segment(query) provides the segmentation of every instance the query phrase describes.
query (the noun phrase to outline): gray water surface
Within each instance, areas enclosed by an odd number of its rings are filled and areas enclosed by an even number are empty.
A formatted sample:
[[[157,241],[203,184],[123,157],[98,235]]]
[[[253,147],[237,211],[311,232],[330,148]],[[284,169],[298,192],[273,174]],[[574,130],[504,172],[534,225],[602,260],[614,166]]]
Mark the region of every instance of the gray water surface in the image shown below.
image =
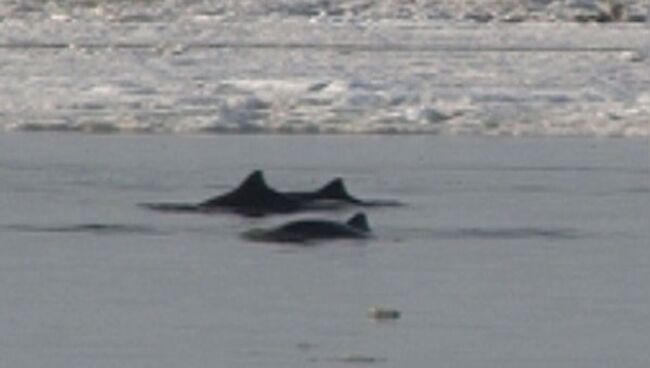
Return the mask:
[[[648,231],[650,179],[647,142],[640,140],[536,139],[352,136],[235,136],[217,137],[44,135],[0,134],[0,292],[2,296],[0,364],[9,367],[256,367],[327,367],[360,364],[397,367],[647,367],[649,356],[650,252]],[[353,194],[368,198],[399,199],[405,207],[367,210],[376,238],[368,241],[344,241],[303,247],[245,242],[238,234],[250,228],[272,226],[302,215],[251,219],[222,215],[179,215],[150,212],[137,206],[142,201],[199,201],[232,187],[253,169],[264,168],[270,185],[287,190],[317,187],[333,177],[342,175]],[[374,304],[401,310],[401,319],[381,324],[368,319],[365,311]],[[344,220],[355,210],[308,215]]]

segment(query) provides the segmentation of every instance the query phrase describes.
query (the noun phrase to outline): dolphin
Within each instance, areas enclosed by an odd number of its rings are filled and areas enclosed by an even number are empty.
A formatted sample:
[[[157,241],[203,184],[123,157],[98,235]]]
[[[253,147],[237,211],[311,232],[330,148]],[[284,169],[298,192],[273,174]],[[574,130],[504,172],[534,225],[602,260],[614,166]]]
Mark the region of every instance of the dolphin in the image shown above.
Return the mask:
[[[315,205],[327,203],[331,205],[349,205],[365,207],[392,206],[398,206],[402,204],[396,201],[382,200],[363,200],[350,195],[346,187],[342,178],[337,177],[326,184],[322,187],[314,191],[308,192],[303,191],[301,192],[281,192],[289,197],[300,201],[305,205]]]
[[[336,178],[322,187],[314,191],[292,192],[280,192],[270,187],[266,182],[262,170],[257,170],[249,174],[238,187],[229,192],[214,197],[198,203],[144,203],[140,206],[157,211],[183,213],[201,213],[232,212],[247,216],[262,216],[270,214],[286,214],[300,211],[337,209],[343,206],[349,205],[366,207],[379,206],[397,206],[401,203],[391,201],[371,200],[362,200],[352,196],[348,192],[342,179]]]
[[[261,216],[273,213],[291,213],[297,211],[302,207],[299,200],[280,193],[268,186],[261,171],[257,170],[248,175],[240,185],[231,191],[196,204],[178,203],[145,203],[141,206],[154,210],[168,212],[187,212],[210,213],[222,211],[237,213],[246,216]]]
[[[364,202],[350,195],[346,188],[342,178],[335,178],[324,186],[314,191],[305,191],[283,192],[286,195],[290,197],[304,202],[323,201],[337,201],[352,204],[360,204]]]
[[[356,239],[367,239],[371,237],[371,232],[366,215],[360,212],[351,217],[347,222],[340,222],[321,219],[308,219],[293,221],[277,227],[268,229],[253,229],[241,234],[245,238],[255,241],[293,243],[308,243],[319,240]]]

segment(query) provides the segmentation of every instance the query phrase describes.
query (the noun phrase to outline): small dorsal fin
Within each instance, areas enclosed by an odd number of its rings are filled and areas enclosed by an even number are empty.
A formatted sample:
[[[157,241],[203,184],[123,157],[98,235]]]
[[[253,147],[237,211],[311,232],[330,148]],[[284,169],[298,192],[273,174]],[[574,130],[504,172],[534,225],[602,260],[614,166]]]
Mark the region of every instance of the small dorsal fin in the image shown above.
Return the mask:
[[[370,228],[368,222],[367,217],[364,213],[360,212],[351,217],[347,222],[347,225],[358,230],[365,232],[370,232]]]
[[[255,170],[244,179],[239,186],[227,193],[212,198],[200,204],[208,207],[217,206],[238,206],[243,205],[261,195],[267,194],[271,190],[267,185],[261,170]]]
[[[264,178],[263,172],[260,170],[255,170],[245,178],[242,182],[237,188],[236,190],[241,190],[247,188],[267,188],[268,186]]]
[[[316,193],[319,198],[328,199],[344,199],[348,200],[353,198],[349,194],[342,179],[343,178],[335,178],[320,189]]]

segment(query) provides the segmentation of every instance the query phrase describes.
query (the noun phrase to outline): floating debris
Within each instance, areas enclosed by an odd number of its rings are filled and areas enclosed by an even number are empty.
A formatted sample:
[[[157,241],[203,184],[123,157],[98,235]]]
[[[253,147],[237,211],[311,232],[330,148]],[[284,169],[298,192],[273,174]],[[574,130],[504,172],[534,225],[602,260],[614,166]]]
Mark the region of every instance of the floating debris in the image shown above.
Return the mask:
[[[646,57],[646,55],[640,51],[625,51],[620,54],[621,60],[634,63],[641,62],[645,61]]]
[[[373,306],[368,309],[367,314],[369,318],[376,320],[395,320],[400,318],[401,314],[400,310],[395,309],[387,308],[377,306]]]

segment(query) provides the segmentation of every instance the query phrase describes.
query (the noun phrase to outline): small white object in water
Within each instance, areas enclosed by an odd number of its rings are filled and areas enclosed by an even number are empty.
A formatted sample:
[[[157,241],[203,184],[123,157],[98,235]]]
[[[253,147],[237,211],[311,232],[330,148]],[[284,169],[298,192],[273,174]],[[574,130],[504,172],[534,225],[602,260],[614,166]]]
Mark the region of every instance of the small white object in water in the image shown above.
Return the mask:
[[[65,22],[70,22],[71,20],[70,16],[69,16],[65,14],[56,14],[56,13],[50,15],[50,19],[54,21]]]
[[[640,62],[644,61],[646,57],[645,56],[641,51],[625,51],[621,53],[621,58],[623,61],[634,62]]]
[[[377,306],[373,306],[368,309],[367,314],[369,318],[377,320],[395,320],[400,318],[401,314],[400,310],[395,309],[387,308]]]

